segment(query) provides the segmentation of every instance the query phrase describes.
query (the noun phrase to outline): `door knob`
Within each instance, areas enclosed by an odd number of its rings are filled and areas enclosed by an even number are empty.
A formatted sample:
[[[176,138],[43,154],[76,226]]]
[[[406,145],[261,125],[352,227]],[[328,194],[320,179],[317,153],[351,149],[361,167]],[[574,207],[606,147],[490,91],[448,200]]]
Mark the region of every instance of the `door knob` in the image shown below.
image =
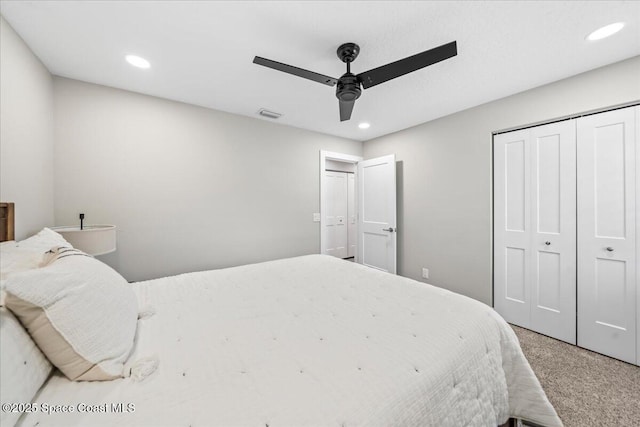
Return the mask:
[[[551,242],[549,241],[545,241],[545,245],[549,246],[550,244],[551,246]]]
[[[395,229],[392,227],[388,228],[383,229],[383,231],[394,232],[395,232]]]
[[[614,248],[612,247],[607,247],[606,250],[610,252],[613,252],[614,250]]]

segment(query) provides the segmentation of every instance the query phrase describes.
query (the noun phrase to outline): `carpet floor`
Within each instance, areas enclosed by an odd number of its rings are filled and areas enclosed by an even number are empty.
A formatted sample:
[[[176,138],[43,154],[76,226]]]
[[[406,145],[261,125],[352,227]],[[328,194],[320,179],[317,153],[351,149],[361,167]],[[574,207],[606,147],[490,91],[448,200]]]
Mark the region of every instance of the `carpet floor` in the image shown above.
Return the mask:
[[[640,367],[633,365],[559,341],[537,333],[512,325],[525,355],[533,369],[550,401],[555,408],[565,427],[640,426]]]

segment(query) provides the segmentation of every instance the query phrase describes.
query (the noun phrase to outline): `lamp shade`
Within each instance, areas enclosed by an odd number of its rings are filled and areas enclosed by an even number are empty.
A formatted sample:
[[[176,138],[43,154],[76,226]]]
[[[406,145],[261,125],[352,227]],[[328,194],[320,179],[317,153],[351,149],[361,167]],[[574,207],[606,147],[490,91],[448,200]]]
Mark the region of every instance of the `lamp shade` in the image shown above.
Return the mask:
[[[52,229],[63,236],[73,247],[93,256],[102,255],[116,251],[116,225],[87,225],[82,228],[75,226],[54,227]]]

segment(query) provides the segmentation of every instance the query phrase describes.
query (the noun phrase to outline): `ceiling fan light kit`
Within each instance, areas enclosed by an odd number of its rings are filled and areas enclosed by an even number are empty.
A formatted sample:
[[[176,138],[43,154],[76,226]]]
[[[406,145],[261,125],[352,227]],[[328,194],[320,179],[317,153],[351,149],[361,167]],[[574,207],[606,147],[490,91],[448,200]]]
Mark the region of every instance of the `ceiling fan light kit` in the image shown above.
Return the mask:
[[[350,42],[340,45],[337,50],[337,57],[346,64],[347,70],[339,79],[257,56],[254,57],[253,63],[301,77],[330,86],[336,85],[336,96],[339,101],[340,121],[350,120],[355,102],[361,95],[362,89],[366,89],[452,57],[457,55],[457,45],[454,41],[417,54],[356,75],[351,73],[351,64],[357,57],[361,48],[355,43]]]

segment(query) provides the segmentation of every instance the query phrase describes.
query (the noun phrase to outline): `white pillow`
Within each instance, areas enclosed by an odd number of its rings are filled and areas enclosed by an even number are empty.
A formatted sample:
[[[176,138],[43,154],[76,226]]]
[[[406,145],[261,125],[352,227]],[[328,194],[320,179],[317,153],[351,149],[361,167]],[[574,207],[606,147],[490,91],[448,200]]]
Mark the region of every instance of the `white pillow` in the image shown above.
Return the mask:
[[[44,254],[52,248],[60,246],[73,247],[60,234],[48,228],[45,228],[37,234],[19,242],[13,241],[2,242],[0,245],[0,288],[4,288],[4,281],[12,274],[30,269],[37,268],[42,261]]]
[[[52,369],[51,365],[32,340],[17,319],[5,307],[0,307],[0,341],[1,345],[0,360],[1,377],[0,386],[0,394],[3,403],[29,403],[48,377]],[[0,426],[14,426],[21,414],[20,412],[2,411],[0,415]]]
[[[4,245],[0,246],[0,279],[2,284],[11,274],[31,269],[37,268],[41,262],[46,251],[35,251],[31,249],[19,247],[16,243],[14,246]]]
[[[130,286],[122,276],[105,264],[78,251],[77,256],[60,257],[48,266],[11,275],[6,282],[6,306],[17,316],[48,359],[71,380],[108,380],[122,377],[124,364],[128,358],[133,346],[137,323],[137,299]]]
[[[56,246],[64,246],[71,247],[71,244],[65,240],[63,236],[56,232],[48,228],[44,228],[35,235],[28,238],[17,243],[17,246],[23,249],[28,249],[41,252],[43,253]]]

